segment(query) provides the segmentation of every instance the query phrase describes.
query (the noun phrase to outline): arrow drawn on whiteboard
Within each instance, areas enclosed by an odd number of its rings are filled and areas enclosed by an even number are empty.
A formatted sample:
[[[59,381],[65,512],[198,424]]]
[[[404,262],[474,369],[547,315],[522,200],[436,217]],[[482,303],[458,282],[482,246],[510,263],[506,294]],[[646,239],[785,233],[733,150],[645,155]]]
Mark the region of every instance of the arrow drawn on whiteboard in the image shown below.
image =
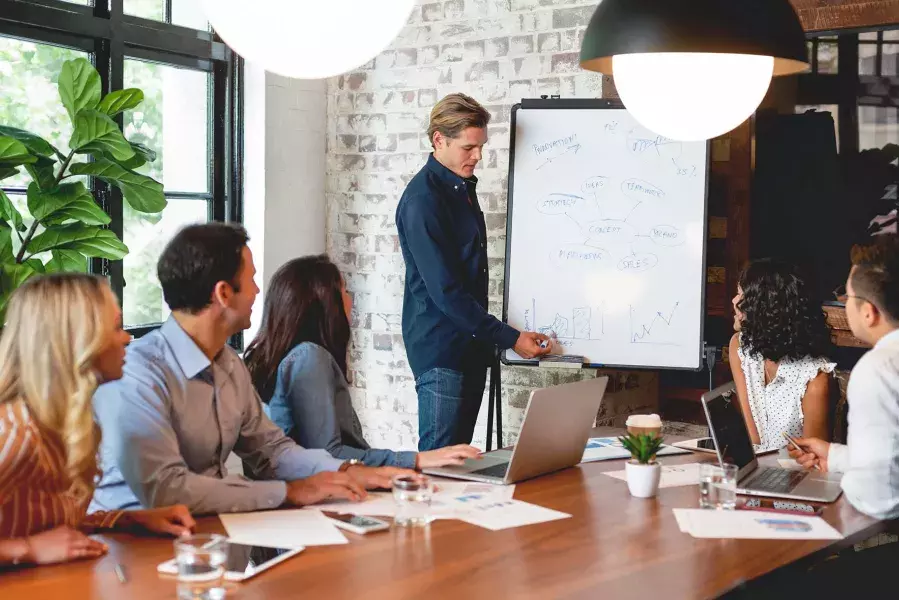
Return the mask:
[[[572,153],[577,154],[581,147],[581,144],[577,143],[570,146],[564,151],[558,155],[554,157],[546,159],[544,163],[537,167],[537,170],[539,170],[545,166],[558,159],[568,154]]]
[[[661,311],[657,311],[656,315],[649,324],[643,324],[638,327],[639,331],[635,331],[634,322],[634,309],[632,305],[630,308],[631,334],[631,343],[637,344],[678,345],[659,341],[653,341],[651,337],[654,328],[662,322],[666,328],[670,326],[680,302],[676,302],[670,313],[666,318]],[[650,337],[649,341],[644,339]]]

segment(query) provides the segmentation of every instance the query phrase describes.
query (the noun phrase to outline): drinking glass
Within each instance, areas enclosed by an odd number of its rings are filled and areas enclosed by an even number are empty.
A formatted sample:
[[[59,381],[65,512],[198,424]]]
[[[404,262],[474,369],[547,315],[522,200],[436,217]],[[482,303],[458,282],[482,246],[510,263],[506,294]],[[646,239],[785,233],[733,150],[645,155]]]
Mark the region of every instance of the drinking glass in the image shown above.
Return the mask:
[[[700,493],[700,507],[705,509],[732,510],[736,508],[736,483],[738,469],[736,465],[726,463],[719,465],[712,463],[701,463],[700,468],[700,479],[699,483]]]
[[[178,573],[177,596],[179,600],[220,600],[225,597],[224,576],[229,547],[227,537],[213,534],[196,534],[177,539],[174,543],[176,561]]]
[[[434,491],[434,485],[426,475],[415,474],[417,475],[403,475],[393,478],[393,494],[397,507],[394,523],[399,526],[419,527],[428,525],[433,519],[431,512],[431,502]]]

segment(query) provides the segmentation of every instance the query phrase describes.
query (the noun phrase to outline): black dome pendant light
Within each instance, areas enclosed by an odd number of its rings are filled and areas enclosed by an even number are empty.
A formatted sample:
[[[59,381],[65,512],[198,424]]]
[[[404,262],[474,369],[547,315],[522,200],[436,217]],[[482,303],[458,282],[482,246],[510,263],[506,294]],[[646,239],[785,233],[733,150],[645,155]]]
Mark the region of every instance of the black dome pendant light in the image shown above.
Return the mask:
[[[808,68],[805,37],[800,21],[788,0],[603,0],[597,8],[584,35],[580,55],[580,67],[613,76],[623,103],[640,123],[658,134],[675,139],[688,140],[707,139],[730,131],[751,115],[765,96],[771,77],[798,73]]]

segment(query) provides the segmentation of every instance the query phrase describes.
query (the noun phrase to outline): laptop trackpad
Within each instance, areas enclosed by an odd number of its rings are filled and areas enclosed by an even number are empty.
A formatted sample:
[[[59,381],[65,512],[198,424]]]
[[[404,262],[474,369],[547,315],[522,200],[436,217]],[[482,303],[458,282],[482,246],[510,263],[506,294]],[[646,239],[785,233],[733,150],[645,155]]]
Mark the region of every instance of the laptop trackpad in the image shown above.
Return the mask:
[[[511,452],[504,450],[482,455],[482,457],[477,459],[467,459],[463,465],[452,465],[433,470],[440,471],[462,473],[469,473],[500,464],[508,463],[511,457]]]

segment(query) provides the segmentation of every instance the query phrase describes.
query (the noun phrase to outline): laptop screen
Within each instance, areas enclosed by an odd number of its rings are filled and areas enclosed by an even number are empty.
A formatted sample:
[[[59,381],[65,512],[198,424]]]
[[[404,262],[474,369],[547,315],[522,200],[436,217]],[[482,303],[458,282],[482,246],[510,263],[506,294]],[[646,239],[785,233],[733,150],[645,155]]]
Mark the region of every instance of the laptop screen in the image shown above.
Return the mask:
[[[719,455],[724,462],[735,464],[741,470],[755,460],[755,455],[751,440],[740,407],[736,392],[731,387],[717,393],[709,393],[704,397],[709,425],[713,430],[713,435],[720,449]]]

